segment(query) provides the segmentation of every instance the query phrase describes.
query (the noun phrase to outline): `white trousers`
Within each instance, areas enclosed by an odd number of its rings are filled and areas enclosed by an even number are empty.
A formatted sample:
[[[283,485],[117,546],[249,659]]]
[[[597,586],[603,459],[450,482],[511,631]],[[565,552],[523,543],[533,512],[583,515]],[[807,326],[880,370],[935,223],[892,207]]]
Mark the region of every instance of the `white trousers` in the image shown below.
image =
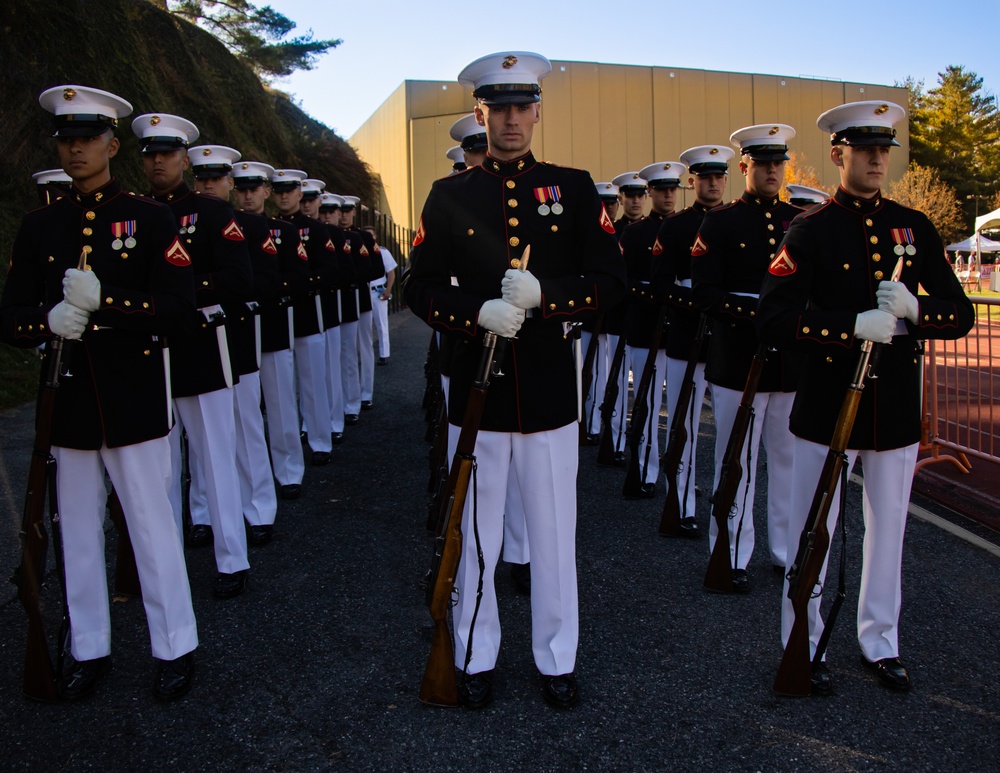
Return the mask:
[[[734,569],[746,569],[755,546],[753,508],[759,447],[762,437],[767,455],[768,492],[767,505],[768,538],[772,564],[785,567],[788,548],[793,452],[792,436],[788,428],[789,417],[795,394],[778,392],[766,393],[757,392],[753,402],[754,416],[740,455],[743,472],[729,521],[731,561]],[[716,424],[715,471],[713,492],[718,486],[727,444],[742,396],[742,390],[732,390],[713,385],[712,390],[714,416]],[[710,521],[709,550],[713,549],[718,526],[713,517]]]
[[[918,449],[918,443],[903,448],[880,452],[851,450],[847,452],[849,470],[860,453],[864,472],[863,511],[865,530],[862,552],[863,563],[858,602],[858,639],[862,653],[870,661],[899,656],[898,623],[901,604],[901,561],[909,498]],[[790,551],[796,550],[799,536],[804,528],[828,448],[796,437],[794,441],[794,461],[790,531]],[[808,604],[810,629],[810,655],[814,655],[822,630],[820,614],[821,596],[816,596]],[[792,607],[787,595],[789,583],[785,580],[782,606],[782,644],[786,644],[794,619]],[[840,538],[836,533],[840,504],[839,483],[829,511],[828,526],[832,543]],[[825,561],[819,579],[821,588],[825,580],[827,566]],[[789,563],[795,555],[789,552]]]
[[[543,675],[562,675],[574,671],[579,632],[575,547],[576,513],[576,479],[578,463],[578,427],[576,422],[556,430],[528,434],[479,432],[475,452],[478,469],[470,486],[463,517],[463,551],[456,579],[458,601],[454,610],[456,667],[464,668],[471,635],[471,657],[468,674],[494,669],[500,644],[501,628],[493,579],[504,534],[504,509],[507,497],[509,472],[512,468],[518,477],[532,559],[532,646],[535,665]],[[453,459],[460,429],[449,427],[449,458]],[[477,587],[482,577],[483,593],[473,631],[472,620],[477,604]],[[477,532],[485,566],[481,574],[477,556]]]
[[[178,423],[170,433],[171,452],[177,474],[173,476],[171,497],[177,524],[181,519],[181,497],[180,474],[181,467],[180,434],[183,429],[187,433],[192,492],[204,491],[206,507],[198,507],[197,499],[190,500],[193,523],[203,523],[205,511],[212,526],[216,564],[219,572],[229,574],[249,568],[238,472],[233,458],[236,438],[234,396],[232,387],[199,395],[174,399]]]
[[[303,427],[308,435],[308,443],[312,451],[329,452],[332,447],[329,428],[330,400],[328,385],[327,338],[323,332],[313,335],[294,338],[294,358],[299,384],[300,406]]]
[[[51,449],[57,464],[56,481],[64,549],[67,593],[71,626],[71,652],[78,662],[107,656],[111,650],[111,631],[103,523],[107,496],[104,477],[105,468],[121,502],[135,556],[150,636],[152,655],[161,660],[173,660],[197,648],[198,639],[181,539],[172,518],[168,491],[173,473],[168,439],[164,437],[120,448],[85,451],[56,447]]]
[[[659,417],[663,396],[663,388],[667,366],[667,359],[663,349],[658,349],[655,356],[654,370],[646,399],[647,415],[639,448],[640,456],[640,467],[643,483],[656,483],[658,479],[660,447],[659,434]],[[633,388],[637,391],[650,349],[628,346],[627,353],[634,380]]]
[[[360,365],[360,380],[361,400],[371,401],[373,397],[373,391],[375,360],[372,333],[372,325],[373,311],[359,313],[358,332],[358,346]],[[373,298],[373,303],[384,303]]]
[[[386,358],[390,356],[390,344],[388,322],[388,301],[384,300],[378,300],[378,292],[372,292],[373,320],[377,335],[378,349],[379,356]]]
[[[584,397],[584,411],[586,434],[599,435],[601,422],[600,405],[606,386],[609,361],[607,334],[599,334],[596,354],[594,360],[595,371],[591,381],[590,391]],[[593,334],[584,330],[581,335],[581,348],[585,355],[591,338]]]
[[[530,562],[530,554],[524,508],[516,468],[512,465],[509,469],[504,516],[503,557],[504,561],[515,564],[525,564]]]
[[[259,372],[241,376],[239,382],[234,388],[234,400],[236,416],[236,461],[239,474],[240,488],[243,516],[251,526],[272,525],[275,520],[277,505],[275,486],[264,433],[263,417],[260,410],[261,384]]]
[[[344,395],[341,374],[342,332],[343,325],[339,325],[325,331],[326,351],[328,366],[326,373],[327,389],[329,397],[329,418],[330,432],[342,433],[345,427],[344,414]]]
[[[340,372],[343,394],[343,413],[348,414],[359,414],[360,410],[361,394],[358,341],[359,337],[359,322],[342,322],[340,326],[341,333]]]
[[[273,474],[279,485],[301,484],[304,476],[304,460],[300,435],[300,426],[295,388],[294,357],[292,349],[262,353],[260,372],[260,381],[267,418],[268,437]]]
[[[626,444],[626,426],[628,391],[629,362],[626,355],[617,375],[618,383],[618,398],[614,406],[611,422],[613,447],[615,452],[623,452]],[[607,338],[608,343],[609,369],[618,344],[619,336],[609,334]],[[605,391],[607,391],[610,374],[605,377]],[[601,401],[603,403],[604,394],[602,392]]]
[[[706,390],[705,371],[705,363],[697,363],[694,374],[691,402],[684,418],[687,435],[677,475],[678,496],[680,507],[681,517],[694,517],[696,513],[696,492],[695,494],[697,447],[703,398]],[[688,362],[667,357],[667,373],[666,382],[667,410],[671,427]],[[669,443],[669,434],[666,442]]]

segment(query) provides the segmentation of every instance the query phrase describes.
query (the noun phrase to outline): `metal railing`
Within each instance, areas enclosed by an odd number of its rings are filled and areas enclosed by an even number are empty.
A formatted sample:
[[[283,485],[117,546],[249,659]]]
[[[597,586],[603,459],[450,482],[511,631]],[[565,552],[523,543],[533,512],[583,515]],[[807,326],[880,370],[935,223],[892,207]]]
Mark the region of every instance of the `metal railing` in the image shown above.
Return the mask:
[[[929,455],[917,462],[917,469],[939,462],[948,462],[967,474],[971,468],[970,457],[996,463],[1000,461],[1000,430],[998,413],[994,406],[1000,396],[1000,341],[994,350],[995,333],[1000,332],[1000,300],[981,296],[970,296],[976,311],[976,324],[967,336],[956,341],[928,340],[925,345],[924,365],[923,426],[922,451],[929,451]]]
[[[396,277],[394,288],[393,297],[389,302],[389,314],[394,313],[403,307],[399,281],[403,272],[408,268],[410,251],[414,236],[414,231],[394,222],[390,216],[377,212],[373,213],[366,208],[362,212],[362,221],[359,227],[371,226],[375,229],[377,243],[391,253],[397,262]]]

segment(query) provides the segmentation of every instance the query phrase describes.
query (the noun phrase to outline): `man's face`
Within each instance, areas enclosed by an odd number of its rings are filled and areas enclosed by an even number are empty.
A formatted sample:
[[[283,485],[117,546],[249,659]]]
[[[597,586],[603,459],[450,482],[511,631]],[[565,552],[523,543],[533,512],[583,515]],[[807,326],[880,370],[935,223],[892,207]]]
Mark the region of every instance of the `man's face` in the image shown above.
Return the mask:
[[[300,206],[303,213],[309,217],[318,218],[320,206],[320,200],[318,196],[308,199],[302,198],[300,201]]]
[[[339,209],[324,208],[320,208],[319,215],[319,219],[325,224],[330,226],[339,227],[341,218]]]
[[[701,204],[708,207],[713,207],[717,206],[722,202],[724,194],[726,182],[726,174],[714,174],[698,175],[692,178],[695,192],[696,200]]]
[[[619,202],[617,198],[616,199],[604,198],[602,201],[610,219],[613,220],[617,219],[619,208]]]
[[[622,192],[621,197],[623,216],[631,220],[639,219],[644,213],[647,195],[646,193],[630,193]]]
[[[474,109],[478,122],[486,128],[490,155],[500,160],[510,160],[526,154],[530,149],[534,126],[540,119],[540,104],[534,103],[507,105],[487,105],[480,102]]]
[[[354,208],[343,210],[340,211],[340,227],[346,230],[352,228],[354,224],[356,209]]]
[[[664,215],[672,213],[675,208],[677,193],[677,187],[670,188],[659,188],[651,189],[649,195],[652,210],[659,214]]]
[[[159,151],[142,154],[144,172],[154,194],[164,193],[177,187],[183,181],[183,173],[189,168],[189,160],[186,150],[182,148],[169,151]]]
[[[746,190],[753,195],[766,198],[776,198],[784,179],[784,171],[785,161],[756,161],[748,157],[744,157],[745,160],[740,162],[740,167],[746,177]]]
[[[297,186],[291,190],[279,192],[275,191],[272,195],[272,201],[280,214],[286,217],[295,214],[299,209],[302,194],[301,187]]]
[[[56,143],[61,166],[81,191],[88,192],[104,183],[110,175],[109,168],[109,159],[115,156],[120,146],[112,131],[106,131],[98,135],[87,137],[58,137]]]
[[[201,193],[215,196],[224,200],[228,200],[229,195],[233,188],[233,180],[229,175],[224,175],[219,177],[204,179],[195,178],[194,183],[195,190]]]
[[[269,187],[262,183],[252,188],[237,188],[234,193],[234,198],[238,207],[248,212],[259,214],[263,212],[266,199],[270,192]]]
[[[486,150],[464,150],[464,155],[466,166],[470,168],[477,166],[480,166],[485,159],[486,155]]]
[[[889,159],[889,146],[850,146],[838,145],[831,148],[831,159],[840,169],[841,186],[850,194],[864,198],[871,197],[879,192],[888,169]]]

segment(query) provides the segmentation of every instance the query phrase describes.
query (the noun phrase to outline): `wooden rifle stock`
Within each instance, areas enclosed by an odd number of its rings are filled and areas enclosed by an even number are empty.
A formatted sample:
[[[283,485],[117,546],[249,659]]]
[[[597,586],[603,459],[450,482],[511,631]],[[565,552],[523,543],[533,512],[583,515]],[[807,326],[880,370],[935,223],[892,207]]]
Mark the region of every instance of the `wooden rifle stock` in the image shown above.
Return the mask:
[[[484,336],[482,357],[478,374],[469,393],[465,414],[448,480],[445,486],[446,518],[435,540],[435,548],[427,594],[427,602],[435,628],[423,679],[418,697],[421,702],[438,706],[458,706],[458,697],[454,657],[454,643],[448,623],[448,611],[451,606],[455,580],[462,551],[462,517],[475,462],[474,452],[493,365],[502,359],[506,341],[490,331]]]
[[[773,688],[776,693],[788,696],[808,696],[811,692],[812,660],[810,656],[810,640],[808,606],[813,594],[829,549],[828,514],[847,459],[846,451],[863,390],[865,377],[872,371],[878,350],[871,341],[862,343],[861,352],[854,375],[843,400],[827,455],[814,495],[795,559],[788,572],[789,587],[788,596],[792,603],[794,619]],[[816,654],[817,659],[821,659],[822,653],[819,649]]]
[[[583,362],[581,390],[585,404],[594,378],[594,371],[597,354],[599,350],[599,339],[600,331],[603,326],[604,315],[602,311],[596,318],[593,332],[589,341]],[[580,436],[581,442],[589,433],[589,418],[585,413],[580,424]]]
[[[124,512],[117,491],[112,489],[110,501],[110,516],[117,532],[117,544],[114,585],[114,590],[117,595],[135,598],[141,598],[141,589],[134,552],[130,539],[128,528]]]
[[[641,490],[644,482],[640,453],[641,444],[649,417],[648,397],[655,371],[655,363],[667,318],[667,306],[664,304],[659,307],[656,324],[638,385],[635,390],[628,439],[630,453],[626,469],[626,474],[621,495],[626,498],[636,498],[641,496]],[[658,431],[658,416],[652,417],[653,425],[650,429],[650,434]],[[660,383],[662,389],[662,373]]]
[[[613,465],[615,452],[612,428],[612,423],[619,394],[619,382],[618,375],[623,366],[625,354],[626,337],[624,330],[619,337],[610,367],[603,401],[600,407],[601,413],[601,426],[600,439],[597,457],[597,463],[604,465]]]
[[[685,423],[693,395],[695,372],[699,361],[707,326],[708,318],[701,313],[692,344],[692,349],[686,367],[676,405],[673,410],[667,447],[661,459],[661,468],[665,471],[667,491],[658,532],[664,536],[681,536],[680,507],[677,480],[688,435]]]
[[[53,414],[62,364],[64,339],[54,337],[48,348],[48,369],[37,406],[36,427],[21,527],[22,554],[17,573],[18,597],[28,617],[28,629],[24,659],[23,694],[30,699],[52,702],[59,700],[56,677],[49,649],[40,607],[40,589],[44,576],[49,541],[44,521],[45,498],[50,476],[55,474],[55,462],[50,452]]]
[[[712,517],[717,521],[717,534],[704,579],[703,586],[708,590],[720,593],[732,593],[732,563],[730,553],[729,520],[744,471],[740,460],[754,412],[753,404],[766,358],[766,346],[761,344],[755,353],[730,434],[723,459],[718,487],[712,497]]]

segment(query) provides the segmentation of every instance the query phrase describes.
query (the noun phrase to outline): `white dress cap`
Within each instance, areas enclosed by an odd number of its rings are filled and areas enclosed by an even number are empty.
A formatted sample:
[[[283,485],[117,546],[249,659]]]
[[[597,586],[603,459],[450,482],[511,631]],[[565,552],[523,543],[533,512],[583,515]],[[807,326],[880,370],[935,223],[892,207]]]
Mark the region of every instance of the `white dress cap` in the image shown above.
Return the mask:
[[[647,185],[645,179],[636,171],[619,174],[612,179],[612,183],[620,189],[622,193],[630,194],[643,193],[647,192]]]
[[[743,128],[733,132],[730,138],[731,144],[740,150],[741,155],[746,155],[756,161],[777,161],[788,160],[787,149],[787,142],[797,134],[794,128],[785,124],[762,124]]]
[[[236,188],[254,188],[265,182],[268,182],[275,171],[270,165],[256,161],[243,161],[234,164],[232,174]]]
[[[797,205],[810,205],[822,202],[830,198],[830,194],[818,189],[796,184],[788,184],[786,187],[790,197],[790,203]]]
[[[658,162],[649,165],[640,170],[639,174],[647,183],[650,188],[675,188],[680,186],[682,177],[686,171],[686,167],[683,163],[676,161],[668,161],[664,162]]]
[[[341,208],[348,210],[357,206],[360,201],[359,197],[351,195],[340,195],[344,202]]]
[[[53,136],[95,136],[116,127],[119,119],[131,114],[132,106],[129,102],[107,91],[78,85],[63,85],[48,89],[39,96],[39,103],[43,109],[53,114],[56,131]]]
[[[871,101],[860,101],[839,106],[822,113],[817,120],[817,127],[831,135],[831,144],[838,144],[868,146],[899,146],[895,139],[896,131],[893,127],[905,119],[907,112],[899,105],[891,102]]]
[[[342,197],[336,194],[328,193],[322,193],[320,197],[320,209],[329,208],[340,209],[343,205],[344,202]]]
[[[199,130],[192,122],[179,116],[163,113],[151,113],[138,116],[132,121],[132,129],[134,133],[140,140],[142,152],[147,153],[170,151],[187,147],[199,137]]]
[[[32,177],[38,185],[54,184],[63,185],[72,185],[72,179],[68,176],[63,169],[51,169],[34,173]]]
[[[735,151],[730,147],[718,145],[703,145],[686,149],[680,156],[681,162],[687,165],[688,169],[692,174],[701,175],[724,174],[728,173],[728,163],[735,155]]]
[[[202,145],[189,148],[188,155],[193,170],[193,174],[196,179],[210,179],[229,175],[235,163],[241,158],[241,154],[236,150],[230,147],[217,145]]]
[[[480,58],[465,67],[459,75],[458,80],[461,84],[473,90],[473,96],[487,104],[520,104],[540,101],[541,89],[539,83],[553,68],[548,58],[535,53],[518,51],[491,54]]]

